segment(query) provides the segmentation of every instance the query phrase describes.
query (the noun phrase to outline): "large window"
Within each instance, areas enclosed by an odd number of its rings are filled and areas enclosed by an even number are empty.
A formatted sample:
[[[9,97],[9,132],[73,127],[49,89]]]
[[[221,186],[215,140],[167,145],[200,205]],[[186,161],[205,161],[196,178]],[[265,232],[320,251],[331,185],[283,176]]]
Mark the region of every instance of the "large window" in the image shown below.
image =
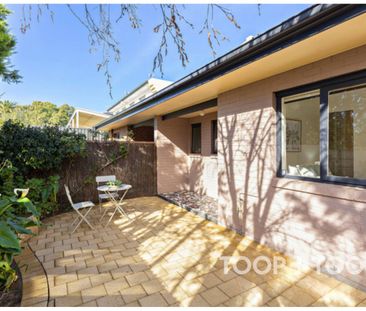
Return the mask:
[[[201,124],[199,123],[197,124],[192,124],[191,127],[192,134],[191,147],[191,153],[197,153],[197,154],[201,153]]]
[[[217,154],[218,147],[217,136],[217,120],[213,120],[211,123],[211,153],[213,154]]]
[[[278,175],[296,178],[346,183],[361,185],[366,185],[366,73],[364,78],[361,73],[325,81],[295,90],[278,93]]]

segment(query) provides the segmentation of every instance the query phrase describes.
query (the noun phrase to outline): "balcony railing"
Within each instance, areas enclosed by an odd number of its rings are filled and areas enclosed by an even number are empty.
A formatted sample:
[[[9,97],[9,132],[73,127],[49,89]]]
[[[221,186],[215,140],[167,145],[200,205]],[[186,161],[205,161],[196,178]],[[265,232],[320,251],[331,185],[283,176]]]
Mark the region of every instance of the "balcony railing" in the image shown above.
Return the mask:
[[[103,131],[99,131],[89,128],[71,128],[67,127],[69,128],[62,128],[63,130],[76,133],[85,135],[87,141],[104,141],[108,140],[108,133]]]

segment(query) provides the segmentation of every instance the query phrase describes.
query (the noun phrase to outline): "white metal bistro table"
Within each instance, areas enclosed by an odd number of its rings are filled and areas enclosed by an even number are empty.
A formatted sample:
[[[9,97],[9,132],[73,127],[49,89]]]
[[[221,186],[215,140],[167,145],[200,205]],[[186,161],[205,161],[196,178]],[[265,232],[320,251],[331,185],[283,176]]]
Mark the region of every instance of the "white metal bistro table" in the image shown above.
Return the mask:
[[[97,190],[106,193],[110,199],[115,208],[113,212],[106,225],[107,227],[110,222],[116,213],[118,211],[122,216],[126,216],[129,220],[130,218],[127,214],[123,209],[122,206],[122,202],[124,199],[127,193],[132,187],[132,186],[127,184],[123,184],[119,186],[111,186],[105,185],[97,187]],[[112,194],[118,192],[123,192],[121,196],[119,198]],[[103,214],[100,219],[101,221],[103,217],[104,217],[108,210],[106,208]]]

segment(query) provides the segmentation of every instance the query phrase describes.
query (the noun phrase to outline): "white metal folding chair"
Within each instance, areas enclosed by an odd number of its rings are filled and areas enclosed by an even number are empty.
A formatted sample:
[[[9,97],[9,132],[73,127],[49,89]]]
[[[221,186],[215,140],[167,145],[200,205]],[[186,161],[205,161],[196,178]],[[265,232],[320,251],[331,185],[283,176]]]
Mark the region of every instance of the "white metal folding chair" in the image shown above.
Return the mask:
[[[98,187],[102,185],[112,181],[116,181],[116,176],[114,175],[108,175],[104,176],[96,176],[96,180],[97,186]],[[110,200],[110,196],[108,194],[104,193],[98,193],[99,207],[101,212],[102,206],[102,202],[104,201],[108,201]],[[116,198],[117,196],[118,198],[118,193],[116,192],[111,192],[110,195]]]
[[[66,193],[71,205],[78,215],[71,225],[72,227],[75,223],[80,217],[80,220],[72,232],[73,234],[79,226],[84,221],[88,224],[91,229],[95,229],[93,227],[87,219],[87,216],[94,206],[95,206],[93,202],[89,201],[86,201],[77,203],[73,203],[68,186],[64,185]],[[81,213],[82,208],[83,209],[87,209],[86,213],[85,214]]]

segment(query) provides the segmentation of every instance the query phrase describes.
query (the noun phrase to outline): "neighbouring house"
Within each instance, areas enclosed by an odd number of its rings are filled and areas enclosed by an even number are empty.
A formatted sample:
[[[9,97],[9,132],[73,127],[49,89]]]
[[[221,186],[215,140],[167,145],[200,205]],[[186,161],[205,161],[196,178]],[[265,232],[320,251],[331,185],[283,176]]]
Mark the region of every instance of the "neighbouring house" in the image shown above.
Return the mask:
[[[77,129],[92,129],[99,123],[109,118],[126,110],[132,106],[138,103],[142,100],[161,90],[173,82],[155,78],[150,78],[135,88],[107,110],[105,113],[94,112],[89,110],[77,108],[68,121],[67,127]],[[109,133],[110,138],[120,140],[127,139],[128,132],[133,136],[134,140],[141,141],[154,141],[154,125],[150,122],[144,122],[137,125],[131,125],[129,128],[125,127],[112,129]]]
[[[366,5],[322,4],[315,5],[249,41],[203,67],[148,97],[143,99],[97,124],[95,129],[120,132],[146,124],[153,126],[157,153],[157,189],[158,193],[188,190],[214,197],[218,200],[218,222],[275,249],[292,255],[310,265],[315,265],[321,262],[347,264],[354,258],[366,263],[366,23]],[[355,275],[344,269],[337,272],[337,276],[366,289],[366,271]]]
[[[66,127],[76,129],[82,128],[87,129],[91,129],[97,124],[103,120],[106,119],[112,115],[105,113],[101,113],[88,110],[79,108],[78,108],[76,109],[75,109],[68,122],[66,126]]]
[[[121,99],[106,111],[114,116],[124,112],[138,104],[143,100],[149,97],[159,91],[173,83],[170,81],[155,78],[151,78],[138,86]],[[128,135],[131,135],[135,141],[154,141],[154,125],[152,121],[148,120],[139,124],[132,124],[129,126],[118,127],[114,127],[109,131],[111,139],[126,139]]]

